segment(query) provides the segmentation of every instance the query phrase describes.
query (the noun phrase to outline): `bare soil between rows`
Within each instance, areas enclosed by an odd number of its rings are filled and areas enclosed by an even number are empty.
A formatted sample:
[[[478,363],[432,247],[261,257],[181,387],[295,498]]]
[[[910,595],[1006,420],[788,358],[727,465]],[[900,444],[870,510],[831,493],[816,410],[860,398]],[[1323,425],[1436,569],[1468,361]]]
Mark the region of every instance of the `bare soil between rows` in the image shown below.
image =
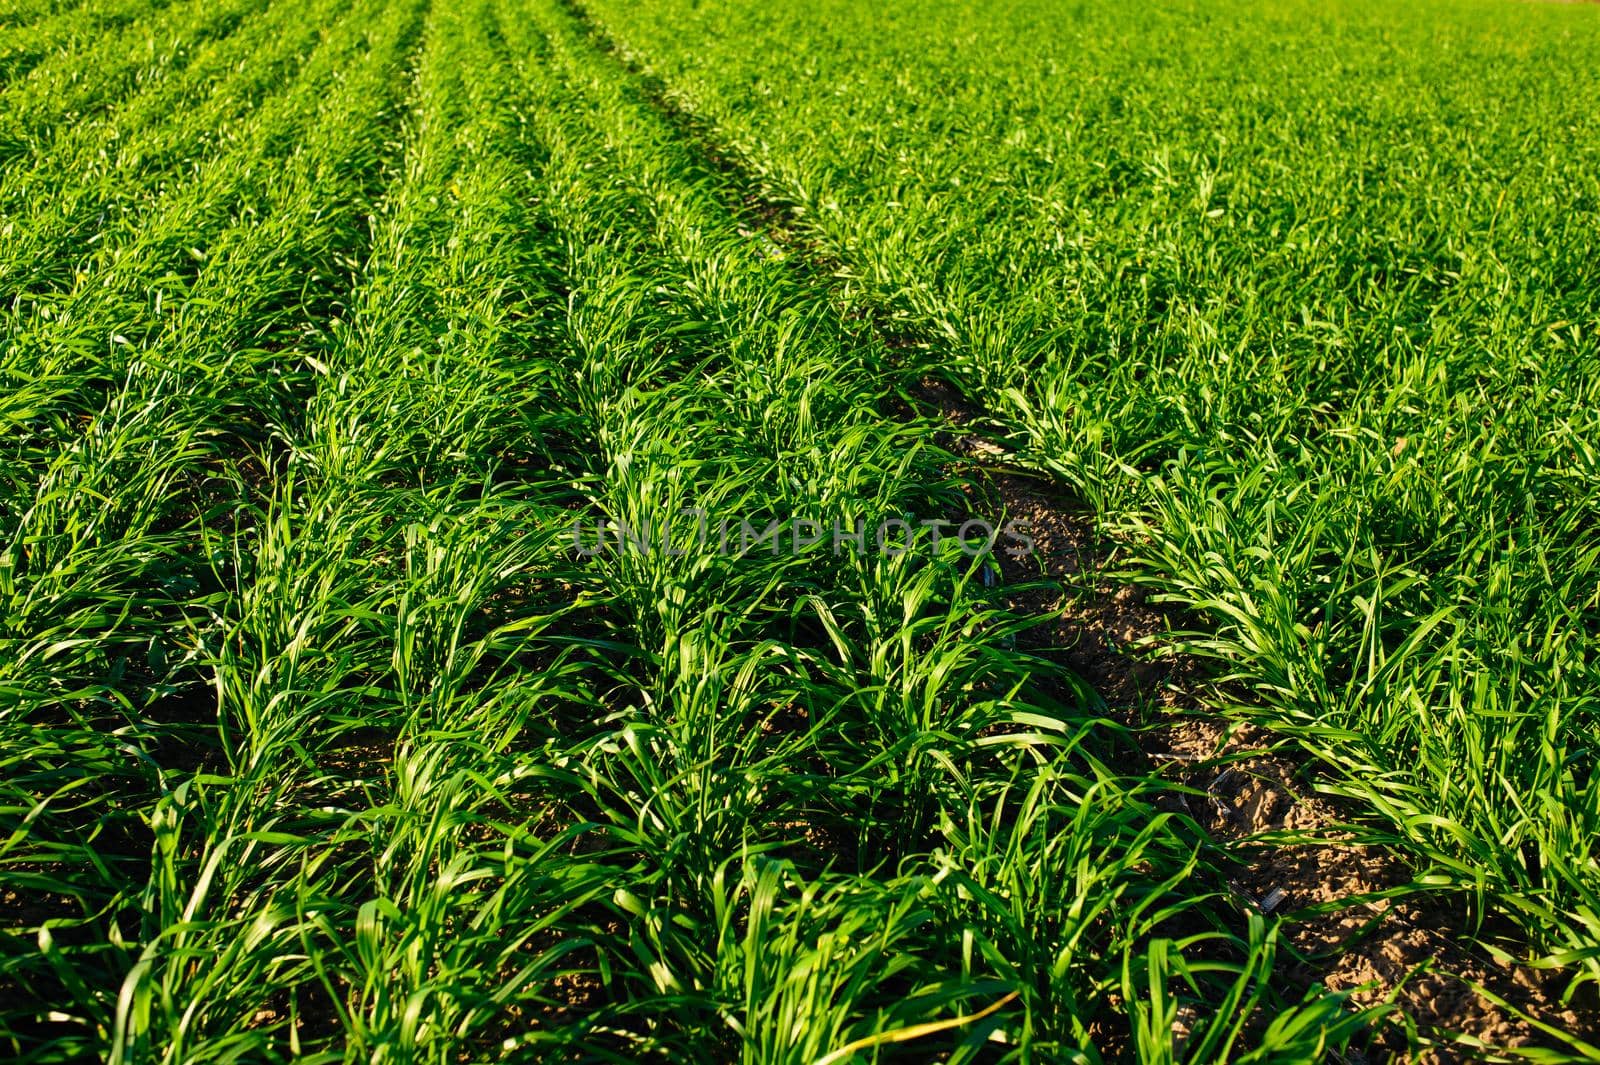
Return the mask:
[[[1288,975],[1295,983],[1349,992],[1361,1006],[1389,1002],[1423,1034],[1440,1041],[1465,1040],[1428,1049],[1417,1060],[1439,1062],[1481,1060],[1492,1048],[1510,1051],[1559,1047],[1534,1021],[1593,1042],[1600,1038],[1600,1013],[1586,1017],[1560,1001],[1566,981],[1561,971],[1506,965],[1481,954],[1457,936],[1465,917],[1460,907],[1415,888],[1411,866],[1395,851],[1359,842],[1348,826],[1355,812],[1316,792],[1317,766],[1283,753],[1283,742],[1263,728],[1205,712],[1213,673],[1201,659],[1165,650],[1175,632],[1196,626],[1137,587],[1105,578],[1112,547],[1086,508],[1046,480],[1009,468],[1005,449],[972,429],[981,418],[949,385],[926,379],[913,397],[952,427],[945,445],[972,462],[1011,518],[1028,521],[1037,549],[1033,558],[1002,561],[1006,581],[1032,585],[1006,601],[1020,615],[1051,619],[1034,631],[1041,653],[1055,656],[1105,698],[1109,714],[1130,728],[1150,766],[1204,798],[1175,793],[1175,801],[1239,863],[1229,885],[1243,904],[1283,916],[1288,940],[1303,956]],[[1405,1044],[1396,1030],[1387,1041],[1389,1053],[1399,1056]]]

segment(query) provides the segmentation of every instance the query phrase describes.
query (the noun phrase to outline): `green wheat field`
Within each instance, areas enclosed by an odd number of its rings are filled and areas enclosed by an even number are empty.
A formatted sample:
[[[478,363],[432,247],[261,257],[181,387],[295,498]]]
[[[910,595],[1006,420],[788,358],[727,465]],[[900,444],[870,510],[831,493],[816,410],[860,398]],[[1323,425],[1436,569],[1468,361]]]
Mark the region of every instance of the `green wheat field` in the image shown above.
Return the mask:
[[[1600,1061],[1600,7],[1515,0],[815,0],[0,0],[0,1058],[28,1063],[478,1062],[889,1063]]]

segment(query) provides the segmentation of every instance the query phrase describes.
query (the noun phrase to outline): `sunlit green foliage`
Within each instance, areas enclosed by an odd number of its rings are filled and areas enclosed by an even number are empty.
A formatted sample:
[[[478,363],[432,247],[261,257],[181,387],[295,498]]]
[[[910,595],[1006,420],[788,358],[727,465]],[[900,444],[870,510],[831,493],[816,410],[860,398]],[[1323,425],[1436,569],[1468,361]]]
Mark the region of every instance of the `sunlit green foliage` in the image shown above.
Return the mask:
[[[576,551],[573,522],[642,524],[690,508],[756,521],[961,513],[969,474],[897,400],[908,381],[944,374],[984,405],[1029,461],[1084,493],[1123,534],[1129,569],[1210,619],[1188,644],[1221,658],[1255,713],[1300,738],[1428,870],[1519,923],[1532,949],[1592,970],[1600,934],[1592,758],[1596,592],[1594,144],[1591,18],[1479,8],[1430,22],[1293,9],[1230,14],[1057,4],[933,12],[840,2],[784,14],[666,0],[581,10],[550,0],[9,3],[0,8],[0,420],[0,1049],[19,1060],[202,1061],[1312,1061],[1365,1038],[1380,1014],[1287,976],[1280,928],[1228,892],[1224,861],[1087,686],[1036,654],[961,544],[921,540],[910,553]],[[751,216],[754,191],[795,210],[804,239],[779,247]],[[719,159],[656,99],[662,86],[728,154]],[[885,319],[922,342],[890,343]]]

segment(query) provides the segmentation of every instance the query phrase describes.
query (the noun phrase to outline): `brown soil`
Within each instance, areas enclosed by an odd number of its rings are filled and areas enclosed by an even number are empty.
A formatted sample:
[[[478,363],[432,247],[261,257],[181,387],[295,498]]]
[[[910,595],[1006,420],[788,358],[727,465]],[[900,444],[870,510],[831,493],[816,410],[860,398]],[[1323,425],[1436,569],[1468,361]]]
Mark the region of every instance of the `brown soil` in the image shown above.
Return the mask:
[[[998,560],[1006,584],[1039,581],[1006,598],[1012,611],[1054,618],[1035,632],[1039,648],[1070,668],[1105,698],[1107,714],[1132,728],[1149,763],[1198,795],[1175,793],[1174,802],[1239,862],[1229,885],[1243,904],[1283,917],[1287,941],[1305,957],[1288,974],[1305,987],[1317,981],[1368,1006],[1389,1000],[1422,1035],[1439,1043],[1415,1059],[1430,1062],[1482,1060],[1501,1047],[1508,1051],[1557,1045],[1532,1023],[1483,994],[1479,988],[1558,1031],[1600,1040],[1600,1019],[1562,1006],[1563,973],[1503,965],[1480,954],[1455,934],[1466,924],[1463,909],[1413,883],[1413,870],[1399,853],[1358,841],[1350,827],[1354,813],[1314,790],[1315,766],[1282,751],[1284,742],[1263,729],[1202,712],[1211,677],[1203,661],[1167,650],[1172,633],[1195,626],[1136,587],[1105,578],[1113,545],[1097,531],[1092,513],[1045,481],[1007,467],[1008,450],[980,434],[981,419],[948,385],[928,380],[911,397],[953,427],[944,444],[972,465],[1009,517],[1028,521],[1037,548],[1033,557]],[[1400,1057],[1407,1043],[1397,1025],[1386,1042],[1389,1056]]]

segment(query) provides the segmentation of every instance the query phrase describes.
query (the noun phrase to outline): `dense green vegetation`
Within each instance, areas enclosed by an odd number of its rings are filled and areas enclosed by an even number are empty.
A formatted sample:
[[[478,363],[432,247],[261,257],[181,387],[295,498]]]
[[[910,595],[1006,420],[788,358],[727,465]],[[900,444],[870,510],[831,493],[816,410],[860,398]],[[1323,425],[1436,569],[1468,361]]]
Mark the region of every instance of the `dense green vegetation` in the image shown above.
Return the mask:
[[[587,550],[574,526],[641,528],[691,511],[767,525],[1004,515],[930,413],[904,413],[922,380],[958,387],[1020,462],[1079,494],[1119,542],[1122,573],[1187,608],[1195,629],[1169,641],[1218,663],[1208,713],[1257,719],[1309,755],[1362,834],[1409,863],[1412,895],[1461,908],[1463,941],[1561,974],[1569,1002],[1588,1009],[1600,977],[1600,785],[1593,773],[1600,708],[1600,321],[1599,12],[1537,5],[1085,4],[650,3],[0,0],[0,419],[0,1048],[25,1061],[1264,1061],[1448,1039],[1321,986],[1270,916],[1229,887],[1230,859],[1139,752],[1138,708],[1111,707],[1028,634],[972,545],[923,533],[905,550]],[[1594,1051],[1549,1030],[1550,1058]]]
[[[1177,3],[1136,10],[1103,5],[828,5],[780,16],[751,4],[734,12],[687,3],[596,3],[605,25],[670,86],[680,106],[707,118],[879,306],[920,330],[944,369],[1036,463],[1075,486],[1123,531],[1140,574],[1215,626],[1191,641],[1246,683],[1252,710],[1304,740],[1417,851],[1510,911],[1546,947],[1600,961],[1599,778],[1593,772],[1600,719],[1600,467],[1600,118],[1591,105],[1600,28],[1592,13],[1483,4],[1429,5],[1398,18],[1386,5],[1277,3],[1262,11]]]

